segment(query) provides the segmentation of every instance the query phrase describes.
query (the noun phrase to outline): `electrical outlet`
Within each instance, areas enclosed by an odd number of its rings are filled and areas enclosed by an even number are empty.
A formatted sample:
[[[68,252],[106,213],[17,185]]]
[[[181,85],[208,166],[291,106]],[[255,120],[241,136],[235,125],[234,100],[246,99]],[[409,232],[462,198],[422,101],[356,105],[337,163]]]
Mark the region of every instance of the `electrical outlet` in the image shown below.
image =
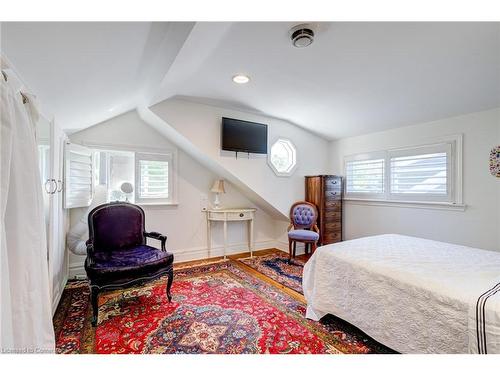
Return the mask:
[[[208,195],[206,194],[201,194],[200,199],[200,207],[201,211],[207,211],[209,206],[208,197]]]

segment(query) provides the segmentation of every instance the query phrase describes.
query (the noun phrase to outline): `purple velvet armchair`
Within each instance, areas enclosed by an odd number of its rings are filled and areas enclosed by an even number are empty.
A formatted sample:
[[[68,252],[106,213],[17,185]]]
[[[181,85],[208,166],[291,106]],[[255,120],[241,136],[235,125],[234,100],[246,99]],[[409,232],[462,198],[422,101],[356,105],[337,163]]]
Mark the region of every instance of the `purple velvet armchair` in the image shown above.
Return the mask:
[[[319,230],[316,224],[318,217],[318,212],[316,206],[308,202],[300,201],[293,204],[290,210],[290,220],[291,222],[288,228],[289,252],[289,258],[295,257],[296,251],[296,243],[300,242],[305,244],[305,252],[308,253],[308,247],[310,246],[313,253],[317,246],[317,242],[319,239]]]
[[[114,202],[96,207],[88,214],[89,238],[87,245],[87,257],[85,263],[85,268],[89,281],[93,313],[92,325],[96,327],[98,320],[98,296],[101,291],[118,289],[149,281],[164,275],[168,275],[168,279],[166,291],[169,303],[171,299],[171,287],[173,279],[173,254],[166,251],[165,245],[167,237],[158,232],[145,232],[145,216],[142,208],[133,204],[122,202]],[[146,244],[147,237],[161,241],[161,250],[157,249]]]

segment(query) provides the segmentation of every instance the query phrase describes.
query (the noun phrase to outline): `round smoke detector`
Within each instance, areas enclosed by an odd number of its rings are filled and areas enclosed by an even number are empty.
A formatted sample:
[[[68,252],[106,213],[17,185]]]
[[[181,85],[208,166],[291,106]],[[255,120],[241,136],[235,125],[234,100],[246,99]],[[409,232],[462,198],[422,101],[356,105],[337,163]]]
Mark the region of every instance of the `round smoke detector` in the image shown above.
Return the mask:
[[[314,32],[310,25],[306,24],[301,24],[293,27],[290,31],[290,37],[292,41],[293,46],[299,48],[303,48],[308,46],[313,43],[314,39]]]

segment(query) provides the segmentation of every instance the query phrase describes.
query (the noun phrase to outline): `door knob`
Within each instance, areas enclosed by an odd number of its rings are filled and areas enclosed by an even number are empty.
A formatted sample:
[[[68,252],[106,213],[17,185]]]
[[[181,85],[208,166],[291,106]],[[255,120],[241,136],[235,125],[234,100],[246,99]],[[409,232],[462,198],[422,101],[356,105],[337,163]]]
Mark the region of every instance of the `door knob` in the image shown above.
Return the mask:
[[[45,181],[44,188],[46,192],[46,193],[50,194],[50,192],[48,186],[50,184],[51,180],[49,179],[48,179]]]
[[[55,179],[50,179],[51,185],[53,182],[53,190],[50,191],[49,194],[55,194],[57,190],[57,183]]]
[[[56,192],[57,188],[57,184],[55,179],[47,179],[44,185],[45,190],[47,194],[53,194]],[[52,185],[53,184],[55,185]]]
[[[57,192],[61,192],[63,188],[63,183],[59,178],[57,181]]]

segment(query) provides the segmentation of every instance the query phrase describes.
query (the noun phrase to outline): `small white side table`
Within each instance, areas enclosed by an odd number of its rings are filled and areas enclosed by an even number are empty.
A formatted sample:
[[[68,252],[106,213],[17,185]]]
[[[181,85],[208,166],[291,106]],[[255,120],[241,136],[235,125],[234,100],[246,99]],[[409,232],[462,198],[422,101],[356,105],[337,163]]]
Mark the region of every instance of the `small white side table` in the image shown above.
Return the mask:
[[[213,209],[207,210],[207,232],[208,250],[211,251],[211,222],[223,222],[224,226],[224,259],[226,259],[227,241],[227,221],[247,221],[248,225],[248,249],[250,253],[253,258],[253,246],[254,244],[253,227],[254,214],[256,210],[255,208],[233,208],[229,209]]]

